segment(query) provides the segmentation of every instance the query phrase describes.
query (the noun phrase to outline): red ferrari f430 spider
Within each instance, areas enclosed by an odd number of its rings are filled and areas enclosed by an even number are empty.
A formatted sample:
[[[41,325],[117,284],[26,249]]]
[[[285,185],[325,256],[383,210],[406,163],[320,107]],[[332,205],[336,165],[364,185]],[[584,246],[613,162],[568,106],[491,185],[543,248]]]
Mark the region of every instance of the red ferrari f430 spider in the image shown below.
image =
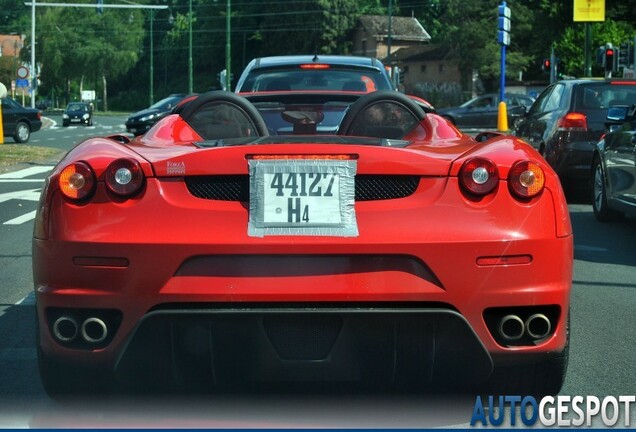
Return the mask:
[[[347,92],[267,92],[245,96],[217,90],[188,99],[139,138],[116,136],[87,139],[71,150],[51,173],[42,192],[34,228],[33,265],[37,308],[39,365],[43,384],[50,395],[104,390],[130,383],[149,389],[168,390],[186,388],[219,389],[275,383],[310,385],[348,383],[374,387],[431,390],[490,388],[509,392],[558,393],[567,368],[569,303],[572,280],[573,241],[568,209],[557,176],[534,149],[516,137],[493,133],[469,137],[407,95],[389,90],[363,94]]]

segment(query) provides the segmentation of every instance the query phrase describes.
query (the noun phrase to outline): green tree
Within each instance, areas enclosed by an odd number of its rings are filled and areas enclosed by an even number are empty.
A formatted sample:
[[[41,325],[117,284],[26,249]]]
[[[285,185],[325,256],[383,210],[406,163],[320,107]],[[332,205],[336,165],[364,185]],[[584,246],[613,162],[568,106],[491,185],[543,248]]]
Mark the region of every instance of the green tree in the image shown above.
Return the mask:
[[[143,12],[129,9],[120,10],[104,8],[103,14],[98,14],[94,8],[51,7],[39,12],[37,19],[38,31],[37,35],[38,41],[37,62],[42,65],[41,77],[47,88],[58,88],[70,99],[71,82],[81,82],[80,87],[86,81],[93,85],[93,89],[101,88],[104,109],[108,109],[107,85],[109,80],[118,78],[135,65],[141,52],[143,36]],[[60,23],[82,23],[75,25],[60,25]]]
[[[14,59],[7,56],[2,56],[4,57],[0,57],[0,83],[4,84],[9,90],[11,81],[11,80],[15,79],[16,73],[15,64]]]

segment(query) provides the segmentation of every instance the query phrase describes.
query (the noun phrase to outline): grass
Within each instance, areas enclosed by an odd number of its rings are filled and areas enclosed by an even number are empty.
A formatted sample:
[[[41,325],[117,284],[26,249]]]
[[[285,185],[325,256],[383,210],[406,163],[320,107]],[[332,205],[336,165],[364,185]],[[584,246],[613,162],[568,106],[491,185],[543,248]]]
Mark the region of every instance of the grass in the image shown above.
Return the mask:
[[[62,150],[46,147],[32,146],[21,144],[8,144],[0,144],[0,171],[6,171],[9,167],[23,163],[46,163],[57,162],[66,152]]]

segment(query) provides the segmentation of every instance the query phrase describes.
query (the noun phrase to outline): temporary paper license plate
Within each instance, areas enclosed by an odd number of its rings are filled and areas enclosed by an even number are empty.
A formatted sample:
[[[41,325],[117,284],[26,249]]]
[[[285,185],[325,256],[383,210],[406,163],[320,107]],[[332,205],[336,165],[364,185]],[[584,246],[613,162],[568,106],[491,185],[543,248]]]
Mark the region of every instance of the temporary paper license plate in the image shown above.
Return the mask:
[[[250,160],[250,235],[331,235],[346,236],[357,235],[357,226],[354,207],[356,161],[348,160],[282,159]]]

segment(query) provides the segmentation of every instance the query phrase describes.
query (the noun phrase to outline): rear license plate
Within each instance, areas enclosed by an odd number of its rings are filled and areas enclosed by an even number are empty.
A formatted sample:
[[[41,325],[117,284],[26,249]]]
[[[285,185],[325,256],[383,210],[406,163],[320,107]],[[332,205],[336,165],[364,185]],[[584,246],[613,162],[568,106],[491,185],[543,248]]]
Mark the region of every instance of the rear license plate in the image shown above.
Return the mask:
[[[357,227],[354,207],[356,162],[349,160],[284,160],[250,160],[250,235],[350,235],[354,231],[357,236]]]

